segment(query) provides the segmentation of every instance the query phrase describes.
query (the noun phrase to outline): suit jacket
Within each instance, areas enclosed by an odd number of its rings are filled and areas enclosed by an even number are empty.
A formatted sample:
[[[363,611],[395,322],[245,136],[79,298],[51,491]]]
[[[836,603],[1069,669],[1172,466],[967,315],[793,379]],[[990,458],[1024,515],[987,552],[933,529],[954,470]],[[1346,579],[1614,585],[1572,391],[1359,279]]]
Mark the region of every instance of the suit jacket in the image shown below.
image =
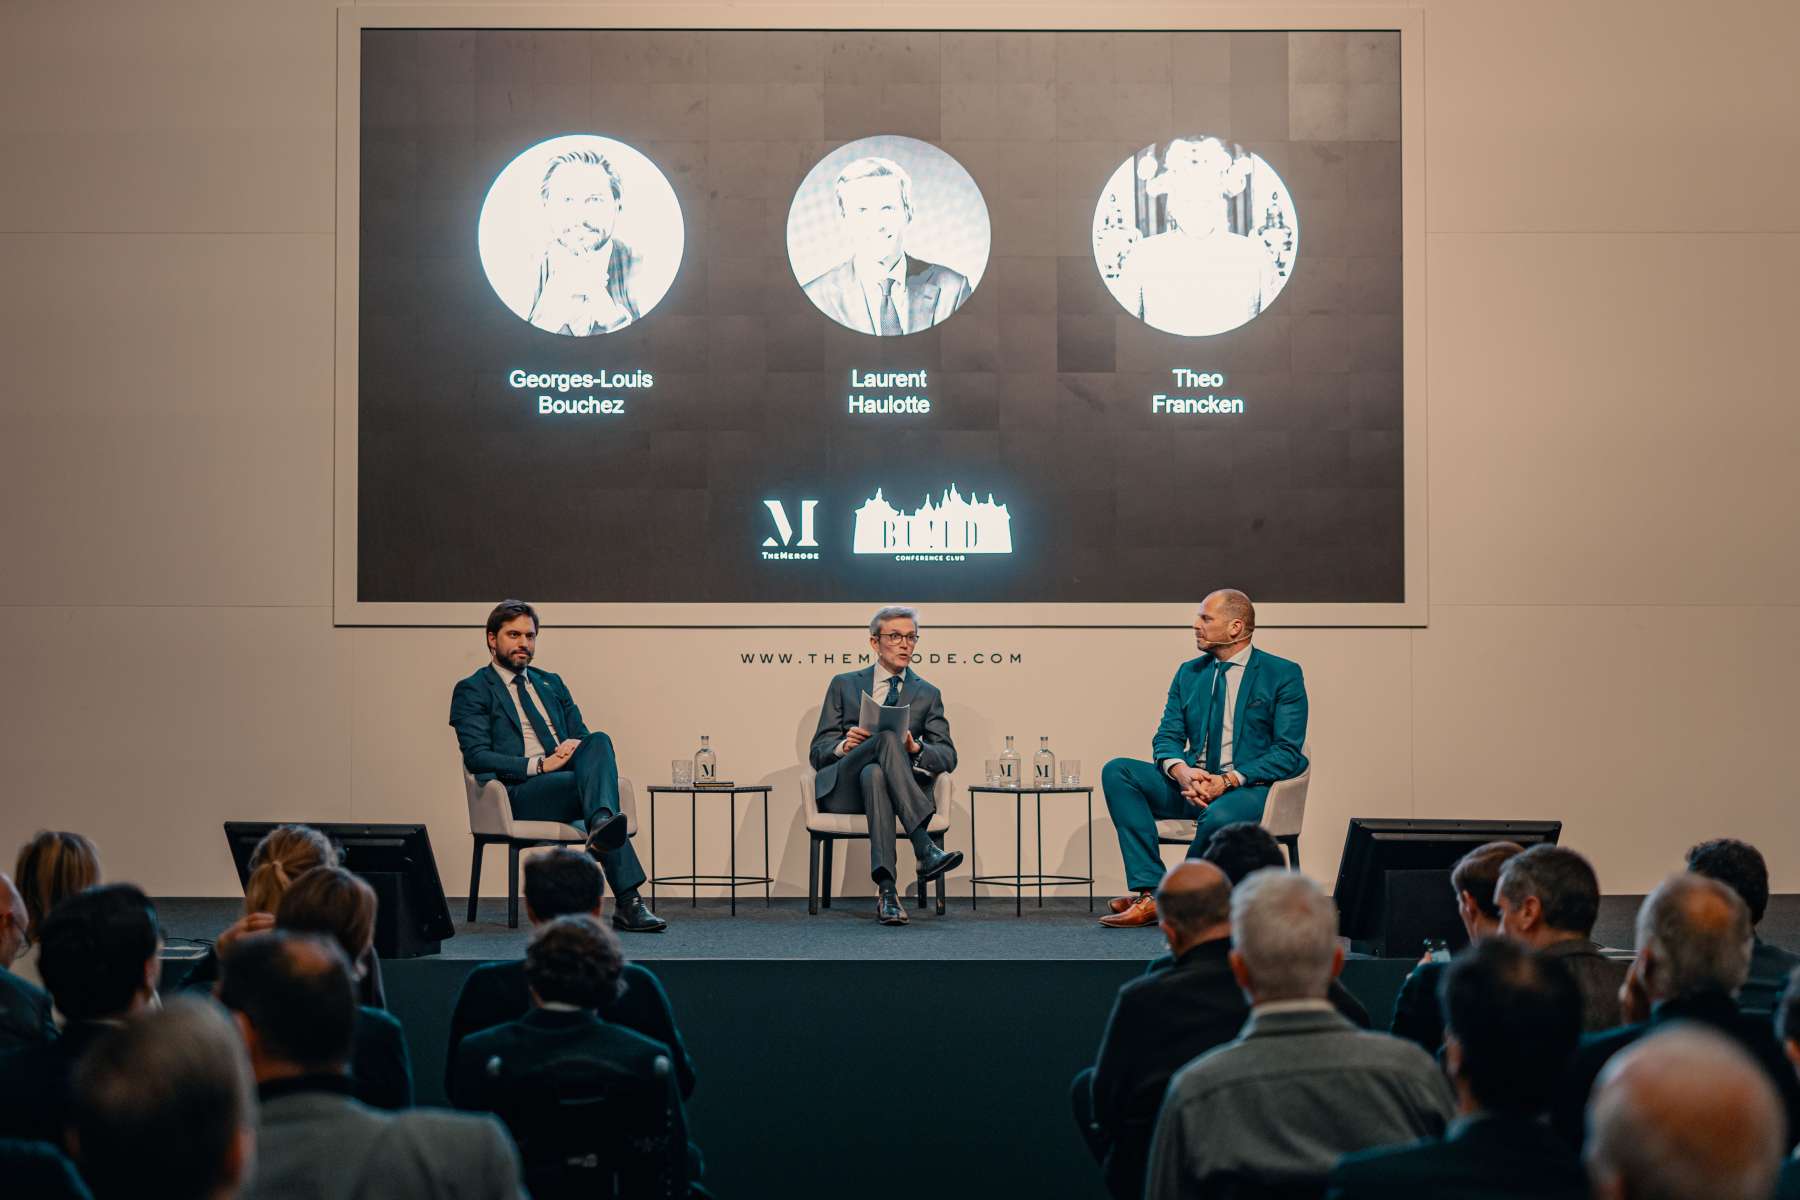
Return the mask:
[[[414,1090],[409,1051],[404,1029],[399,1020],[384,1010],[362,1005],[358,1012],[354,1028],[351,1071],[356,1099],[372,1107],[389,1110],[409,1109],[413,1104]]]
[[[39,1140],[60,1146],[68,1118],[71,1075],[82,1053],[110,1028],[103,1022],[70,1022],[57,1038],[28,1045],[0,1057],[0,1138]]]
[[[55,1147],[41,1142],[0,1139],[0,1180],[4,1180],[8,1195],[40,1200],[92,1200],[91,1194],[69,1160]]]
[[[523,735],[515,700],[490,663],[456,684],[451,701],[449,723],[455,730],[466,768],[482,786],[496,778],[509,785],[522,784],[528,777]],[[590,734],[579,710],[559,676],[528,666],[525,673],[545,708],[554,735],[562,739],[583,739]]]
[[[1800,1158],[1790,1158],[1782,1164],[1773,1200],[1800,1200]]]
[[[1255,1013],[1239,1039],[1202,1055],[1175,1074],[1158,1116],[1146,1176],[1146,1200],[1204,1200],[1231,1184],[1321,1190],[1329,1170],[1343,1154],[1440,1135],[1450,1122],[1454,1106],[1449,1086],[1435,1062],[1415,1045],[1385,1034],[1360,1031],[1333,1011],[1307,1010]]]
[[[1800,963],[1800,956],[1758,938],[1754,940],[1749,976],[1738,994],[1739,1009],[1747,1015],[1773,1015],[1786,992],[1789,975]]]
[[[0,968],[0,1053],[49,1040],[55,1035],[51,1000],[43,989],[20,978],[4,968]]]
[[[450,1087],[461,1042],[472,1034],[522,1018],[533,1009],[522,961],[486,963],[476,968],[465,980],[452,1016],[446,1065],[446,1095]],[[626,962],[621,975],[622,991],[618,998],[598,1011],[605,1022],[633,1031],[661,1045],[670,1058],[682,1099],[690,1098],[695,1085],[695,1075],[664,989],[655,975],[640,964]]]
[[[1554,943],[1538,951],[1542,956],[1560,961],[1570,972],[1582,997],[1583,1011],[1583,1031],[1591,1033],[1615,1028],[1620,1024],[1622,1017],[1618,994],[1630,966],[1629,960],[1609,958],[1602,954],[1597,944],[1585,938]]]
[[[1375,1149],[1347,1155],[1331,1170],[1329,1200],[1387,1200],[1391,1197],[1428,1196],[1440,1200],[1587,1200],[1590,1186],[1581,1163],[1573,1151],[1542,1122],[1508,1115],[1486,1115],[1458,1120],[1446,1136],[1399,1147]]]
[[[1788,1132],[1787,1146],[1793,1148],[1800,1125],[1800,1082],[1776,1040],[1768,1019],[1742,1015],[1731,996],[1714,990],[1656,1004],[1648,1021],[1584,1036],[1568,1066],[1551,1111],[1552,1125],[1571,1146],[1580,1147],[1585,1137],[1585,1108],[1595,1082],[1610,1058],[1667,1023],[1685,1020],[1707,1025],[1733,1039],[1768,1073],[1785,1107]]]
[[[1435,1057],[1443,1044],[1445,1029],[1438,993],[1448,963],[1424,962],[1417,965],[1404,980],[1396,1001],[1390,1028],[1392,1034],[1413,1042]]]
[[[817,770],[816,796],[822,800],[837,786],[839,758],[832,752],[848,731],[859,723],[861,698],[873,689],[875,666],[834,676],[827,688],[810,754],[811,765]],[[902,680],[901,703],[909,705],[908,728],[922,748],[915,765],[928,776],[922,786],[928,794],[937,775],[955,770],[957,757],[939,690],[908,667]]]
[[[284,1200],[293,1196],[315,1200],[485,1200],[496,1197],[525,1197],[517,1153],[505,1128],[491,1118],[422,1108],[393,1114],[369,1108],[350,1096],[348,1077],[313,1077],[262,1086],[258,1135],[253,1170],[239,1200]]]
[[[1294,662],[1253,648],[1240,681],[1233,721],[1232,768],[1251,786],[1270,784],[1297,776],[1308,767],[1302,751],[1307,729],[1308,705],[1301,667]],[[1191,765],[1200,765],[1211,716],[1213,679],[1218,666],[1210,654],[1184,662],[1175,674],[1152,746],[1153,762],[1179,757]]]
[[[906,284],[907,331],[918,332],[947,319],[973,294],[968,279],[956,270],[906,255]],[[842,325],[867,334],[877,334],[863,291],[856,281],[852,261],[846,260],[802,286],[803,290],[817,307]]]

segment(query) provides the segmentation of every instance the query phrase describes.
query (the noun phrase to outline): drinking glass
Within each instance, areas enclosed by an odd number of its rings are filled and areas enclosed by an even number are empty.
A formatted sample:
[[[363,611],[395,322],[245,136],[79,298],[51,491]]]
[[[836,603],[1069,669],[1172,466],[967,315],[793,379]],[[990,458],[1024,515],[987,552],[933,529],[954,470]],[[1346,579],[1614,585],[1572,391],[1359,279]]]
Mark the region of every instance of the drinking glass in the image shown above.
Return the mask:
[[[1000,781],[999,766],[997,759],[985,759],[985,782],[991,786],[998,785]]]
[[[671,776],[673,787],[685,787],[691,785],[693,780],[693,760],[685,758],[671,761]]]
[[[1081,765],[1080,760],[1072,759],[1064,759],[1059,762],[1060,781],[1063,786],[1079,786],[1081,782]]]

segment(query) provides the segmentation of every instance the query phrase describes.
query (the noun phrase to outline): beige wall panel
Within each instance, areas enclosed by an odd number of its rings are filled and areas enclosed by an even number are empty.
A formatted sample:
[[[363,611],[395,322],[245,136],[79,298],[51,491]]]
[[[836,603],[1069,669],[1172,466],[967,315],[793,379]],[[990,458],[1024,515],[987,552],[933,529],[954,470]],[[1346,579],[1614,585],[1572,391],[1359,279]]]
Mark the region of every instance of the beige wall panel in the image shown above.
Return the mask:
[[[1737,835],[1768,851],[1775,891],[1800,890],[1800,861],[1791,854],[1793,821],[1785,747],[1793,732],[1791,681],[1800,667],[1800,635],[1791,608],[1470,607],[1434,608],[1430,629],[1415,631],[1415,785],[1417,815],[1472,818],[1556,818],[1565,821],[1563,843],[1592,856],[1607,893],[1644,893],[1679,862],[1687,846],[1709,837]]]
[[[238,891],[220,825],[226,819],[347,818],[350,814],[348,672],[327,607],[299,608],[24,608],[12,610],[11,668],[24,684],[10,689],[6,715],[10,766],[0,818],[0,847],[8,865],[15,847],[41,827],[78,830],[96,839],[108,877],[135,881],[156,895],[228,895]]]
[[[1427,228],[1436,231],[1691,231],[1800,229],[1800,146],[1793,121],[1800,95],[1792,54],[1800,41],[1800,7],[1787,0],[1737,0],[1698,6],[1666,0],[1507,0],[1461,0],[1427,6]]]
[[[0,546],[9,567],[0,577],[0,602],[15,604],[288,604],[330,601],[331,431],[331,239],[327,236],[114,236],[0,235],[0,360],[8,363],[8,385],[0,395],[0,473],[7,479],[8,503],[0,509]],[[278,285],[251,288],[260,273]]]
[[[1794,504],[1793,464],[1800,445],[1790,358],[1793,301],[1786,281],[1800,270],[1800,235],[1433,235],[1430,240],[1430,560],[1432,604],[1792,604],[1800,600],[1800,505]]]

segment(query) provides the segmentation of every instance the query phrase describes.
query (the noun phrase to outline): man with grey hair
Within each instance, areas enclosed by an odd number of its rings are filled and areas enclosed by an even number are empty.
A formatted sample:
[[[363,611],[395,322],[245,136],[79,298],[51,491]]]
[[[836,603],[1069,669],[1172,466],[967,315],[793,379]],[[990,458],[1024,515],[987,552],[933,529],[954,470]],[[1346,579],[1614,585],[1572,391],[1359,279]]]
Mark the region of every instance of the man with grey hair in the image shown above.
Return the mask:
[[[1618,1055],[1601,1074],[1587,1117],[1589,1134],[1585,1157],[1595,1200],[1761,1200],[1771,1194],[1784,1146],[1781,1106],[1763,1071],[1730,1039],[1701,1025],[1681,1025],[1648,1038]]]
[[[897,336],[914,333],[948,319],[973,292],[966,276],[946,266],[921,260],[905,252],[905,237],[915,216],[911,175],[897,162],[883,157],[863,157],[845,165],[834,184],[835,203],[850,250],[849,258],[804,284],[803,291],[818,308],[840,324],[868,335]]]
[[[907,836],[916,852],[920,883],[939,877],[962,863],[961,851],[945,851],[926,828],[935,812],[932,789],[937,776],[955,769],[957,758],[940,691],[911,670],[920,637],[917,611],[897,604],[877,610],[868,626],[875,665],[836,675],[828,684],[809,758],[816,772],[816,800],[822,812],[866,814],[871,848],[871,876],[878,889],[877,918],[884,925],[904,925],[908,919],[896,889],[896,824]],[[875,732],[860,725],[862,699],[867,695],[884,707],[906,707],[904,739],[896,731]]]
[[[1510,858],[1501,866],[1492,901],[1500,915],[1499,932],[1549,957],[1560,959],[1576,981],[1583,998],[1583,1028],[1587,1033],[1612,1028],[1621,1023],[1620,990],[1628,969],[1627,961],[1605,957],[1590,935],[1598,916],[1600,893],[1596,872],[1583,856],[1567,848],[1547,844],[1534,846]]]
[[[24,946],[28,919],[25,903],[9,876],[0,872],[0,1053],[46,1041],[55,1036],[50,997],[41,988],[13,973],[10,968]]]
[[[1385,1034],[1360,1031],[1336,1012],[1326,998],[1328,986],[1343,964],[1335,906],[1310,880],[1296,872],[1265,868],[1242,881],[1231,895],[1231,970],[1252,1004],[1250,1018],[1238,1039],[1201,1056],[1174,1075],[1155,1127],[1144,1194],[1150,1200],[1197,1200],[1236,1187],[1322,1190],[1329,1169],[1345,1153],[1442,1134],[1454,1112],[1454,1100],[1440,1070],[1418,1046]]]
[[[1157,922],[1153,891],[1163,872],[1156,827],[1157,820],[1196,818],[1198,829],[1186,856],[1200,858],[1215,831],[1229,824],[1260,820],[1270,785],[1303,773],[1308,704],[1302,671],[1298,664],[1252,647],[1256,610],[1242,591],[1223,589],[1205,597],[1192,628],[1200,656],[1183,663],[1175,673],[1152,744],[1152,761],[1115,757],[1102,770],[1103,793],[1117,833],[1130,894],[1114,899],[1102,924],[1111,927],[1143,927]]]
[[[1583,1113],[1598,1077],[1611,1059],[1635,1043],[1680,1021],[1700,1024],[1732,1040],[1761,1068],[1784,1102],[1788,1131],[1782,1144],[1792,1146],[1791,1131],[1800,1127],[1800,1084],[1776,1043],[1769,1020],[1746,1017],[1733,999],[1749,973],[1752,933],[1747,906],[1738,894],[1720,882],[1692,873],[1680,872],[1666,878],[1642,903],[1636,921],[1637,954],[1631,968],[1651,1007],[1647,1020],[1583,1037],[1552,1110],[1553,1125],[1573,1144],[1579,1145],[1584,1135]]]

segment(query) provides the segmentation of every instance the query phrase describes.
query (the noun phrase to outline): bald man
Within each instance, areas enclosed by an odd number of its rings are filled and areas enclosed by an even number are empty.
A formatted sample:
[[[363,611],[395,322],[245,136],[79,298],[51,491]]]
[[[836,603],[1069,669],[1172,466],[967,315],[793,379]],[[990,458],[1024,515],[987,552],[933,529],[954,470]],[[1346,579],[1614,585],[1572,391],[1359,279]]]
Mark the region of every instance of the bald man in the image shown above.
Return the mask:
[[[1763,1070],[1731,1039],[1698,1025],[1685,1025],[1649,1037],[1614,1058],[1599,1079],[1588,1113],[1589,1135],[1586,1162],[1595,1200],[1631,1200],[1653,1196],[1661,1200],[1759,1200],[1771,1194],[1785,1142],[1781,1106]]]
[[[1270,785],[1303,773],[1308,706],[1302,671],[1296,663],[1251,647],[1256,623],[1254,606],[1244,593],[1226,588],[1206,596],[1192,626],[1199,656],[1182,664],[1175,673],[1152,745],[1153,761],[1115,758],[1102,771],[1103,791],[1118,837],[1130,895],[1114,899],[1102,924],[1111,927],[1142,927],[1158,922],[1153,890],[1163,873],[1156,832],[1158,819],[1197,819],[1198,827],[1187,857],[1199,858],[1215,830],[1238,821],[1260,821]]]
[[[0,872],[0,1053],[51,1039],[54,1034],[51,1000],[44,990],[12,973],[10,967],[24,947],[28,918],[23,899],[10,877]]]

